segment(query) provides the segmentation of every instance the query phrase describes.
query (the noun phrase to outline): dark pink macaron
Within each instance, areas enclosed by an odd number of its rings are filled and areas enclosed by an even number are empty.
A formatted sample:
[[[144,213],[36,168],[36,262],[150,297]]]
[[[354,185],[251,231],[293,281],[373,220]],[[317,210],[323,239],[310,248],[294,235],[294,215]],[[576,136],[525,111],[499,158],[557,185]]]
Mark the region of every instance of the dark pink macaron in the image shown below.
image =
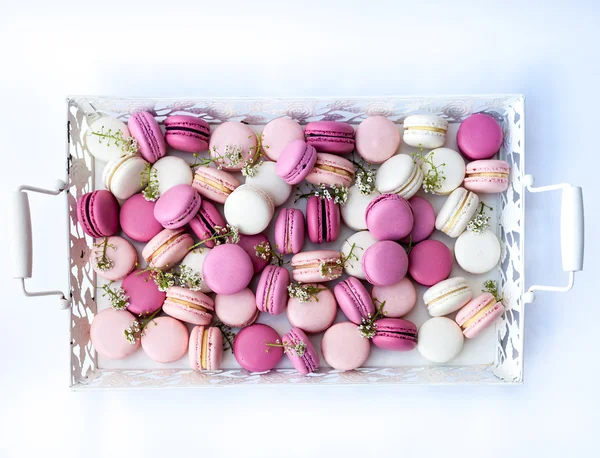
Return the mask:
[[[131,115],[128,121],[128,128],[131,135],[138,143],[139,152],[144,159],[152,164],[162,157],[166,155],[166,146],[163,134],[157,121],[149,112],[138,112]]]
[[[412,248],[409,257],[409,272],[413,279],[418,283],[425,286],[431,286],[449,277],[452,270],[453,260],[453,255],[449,248],[442,242],[435,240],[426,240],[419,243]]]
[[[398,318],[383,318],[376,321],[376,333],[372,340],[374,345],[382,349],[398,351],[410,351],[417,347],[417,328],[415,324],[410,321]]]
[[[271,255],[266,256],[257,252],[257,246],[263,244],[267,244],[271,247],[268,237],[263,233],[258,233],[260,234],[248,235],[240,234],[240,238],[237,245],[244,249],[250,258],[253,266],[254,274],[262,272],[265,267],[271,262]]]
[[[356,277],[348,277],[347,279],[338,283],[334,288],[334,294],[337,302],[347,318],[355,324],[361,324],[363,318],[366,319],[375,314],[375,306],[370,294],[362,283]]]
[[[274,315],[279,315],[284,311],[288,301],[288,287],[290,283],[290,276],[288,271],[285,267],[269,265],[263,271],[260,277],[256,292],[256,303],[258,310]]]
[[[341,223],[341,218],[339,206],[332,200],[318,198],[320,197],[312,196],[307,199],[306,216],[309,239],[314,243],[321,244],[336,241],[340,233]]]
[[[320,152],[339,154],[346,154],[351,153],[354,149],[355,144],[354,135],[354,130],[352,126],[346,123],[331,121],[317,121],[306,124],[305,130],[306,142]]]
[[[218,294],[235,294],[247,287],[251,280],[254,273],[252,262],[245,250],[236,244],[224,244],[215,246],[205,258],[202,269],[202,275],[207,286],[214,292]]]
[[[432,205],[425,199],[418,196],[413,196],[408,202],[412,210],[414,221],[413,229],[410,234],[400,241],[404,243],[418,243],[428,238],[432,234],[435,227],[435,222],[436,216]]]
[[[278,250],[282,254],[297,254],[302,250],[305,240],[305,224],[304,215],[301,210],[294,208],[282,208],[276,219],[274,229],[274,234],[275,244]]]
[[[278,346],[269,347],[267,343],[276,344],[281,341],[277,332],[272,328],[264,324],[254,324],[244,328],[235,336],[233,348],[234,355],[238,363],[245,369],[251,372],[262,372],[271,370],[276,366],[283,356],[283,348]]]
[[[398,240],[410,234],[413,228],[414,220],[412,209],[408,202],[403,198],[396,194],[382,194],[372,200],[367,207],[365,212],[367,227],[374,238],[380,241],[385,240]]]
[[[163,226],[158,222],[154,216],[154,210],[156,203],[145,199],[142,193],[134,195],[125,201],[121,208],[119,216],[121,228],[126,235],[132,239],[139,242],[147,242],[163,230]]]
[[[458,130],[457,137],[457,144],[463,155],[472,160],[488,159],[498,152],[502,144],[503,139],[503,135],[501,126],[492,116],[481,113],[477,113],[470,116],[462,122]]]
[[[226,224],[225,219],[213,204],[206,199],[203,199],[199,209],[195,216],[190,220],[189,225],[191,229],[200,240],[204,240],[209,238],[215,234],[215,226],[223,228]],[[204,242],[205,247],[212,248],[216,244],[212,240]]]
[[[130,312],[139,315],[150,315],[162,307],[166,297],[166,293],[159,290],[155,282],[153,281],[152,274],[148,271],[143,272],[138,270],[133,272],[126,277],[122,283],[122,287],[129,299],[129,304],[127,308]]]
[[[405,277],[408,267],[408,258],[405,249],[397,243],[392,241],[380,241],[368,248],[364,253],[362,260],[362,265],[363,271],[368,282],[376,286],[387,286],[397,283]]]
[[[202,119],[188,115],[176,115],[167,117],[164,122],[165,128],[165,139],[167,144],[173,148],[184,152],[197,153],[208,150],[210,131],[210,127],[208,123]]]
[[[294,140],[287,145],[282,151],[277,161],[276,173],[288,183],[293,185],[302,182],[312,170],[315,164],[317,156],[316,149],[302,140]]]
[[[320,364],[319,356],[316,350],[304,332],[298,328],[294,327],[282,337],[282,341],[285,346],[285,353],[296,370],[302,375],[306,375],[317,370]]]
[[[190,185],[185,184],[181,184],[173,187],[160,196],[154,209],[154,217],[167,229],[176,229],[184,226],[196,216],[201,205],[202,199],[196,190]]]
[[[115,235],[119,229],[119,203],[111,192],[104,190],[99,190],[82,195],[77,204],[77,215],[79,223],[86,234],[92,237],[97,238]]]

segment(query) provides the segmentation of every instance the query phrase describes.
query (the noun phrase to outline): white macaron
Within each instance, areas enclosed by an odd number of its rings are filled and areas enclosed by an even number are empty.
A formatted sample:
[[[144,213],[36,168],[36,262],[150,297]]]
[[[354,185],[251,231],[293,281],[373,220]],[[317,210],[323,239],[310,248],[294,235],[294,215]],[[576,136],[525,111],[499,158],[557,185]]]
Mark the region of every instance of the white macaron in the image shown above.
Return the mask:
[[[430,361],[438,363],[444,363],[453,359],[461,352],[464,342],[464,338],[461,328],[451,319],[444,317],[434,317],[425,322],[420,328],[418,332],[418,351],[422,356]]]
[[[429,288],[423,295],[423,299],[430,315],[434,317],[447,315],[458,310],[470,301],[472,297],[472,292],[464,277],[454,277],[442,281]]]
[[[475,214],[479,205],[479,198],[476,194],[461,187],[459,187],[452,192],[447,198],[436,218],[435,227],[449,236],[456,239],[466,228],[469,222]]]
[[[438,116],[425,114],[407,116],[403,124],[404,129],[403,138],[404,142],[410,146],[426,148],[427,149],[440,147],[444,144],[448,127],[448,121]]]
[[[423,182],[423,172],[420,167],[416,164],[412,157],[406,154],[397,154],[384,162],[378,169],[376,177],[376,188],[381,193],[395,193],[408,200],[418,192]]]
[[[193,174],[189,164],[181,158],[174,156],[165,156],[154,163],[152,167],[150,179],[156,179],[158,182],[158,187],[159,195],[161,195],[171,188],[177,185],[184,184],[191,185],[193,178]]]
[[[362,259],[364,254],[368,248],[377,243],[377,240],[373,237],[369,231],[361,231],[353,234],[344,241],[341,248],[341,252],[343,256],[347,260],[344,265],[344,270],[348,275],[353,276],[362,280],[367,280],[362,268]],[[356,257],[350,257],[350,252],[354,244],[354,247],[352,253]]]
[[[148,174],[144,173],[149,165],[144,159],[137,155],[129,154],[116,159],[111,160],[105,167],[103,171],[103,181],[104,185],[117,199],[124,200],[141,191],[147,186]]]
[[[125,123],[115,118],[104,116],[97,119],[91,123],[84,137],[84,143],[90,153],[97,159],[106,162],[116,159],[128,153],[127,148],[124,142],[119,140],[119,138],[126,140],[131,137],[128,128]]]
[[[468,230],[464,232],[457,238],[454,249],[456,259],[461,268],[470,273],[475,274],[480,274],[485,273],[491,270],[498,264],[501,254],[501,248],[499,240],[491,230],[486,230],[479,234],[473,232]]]
[[[439,148],[429,152],[426,156],[426,161],[423,162],[422,169],[425,176],[433,170],[432,163],[437,169],[439,174],[443,174],[444,179],[442,180],[438,189],[434,190],[435,194],[445,195],[450,193],[461,185],[464,179],[466,171],[466,167],[465,162],[461,154],[449,148]]]
[[[194,273],[198,275],[201,280],[201,285],[199,291],[204,293],[208,293],[213,292],[206,284],[203,280],[202,271],[203,266],[206,256],[210,253],[211,249],[206,247],[200,247],[189,252],[183,259],[180,264],[180,266],[185,266],[191,269]]]
[[[341,216],[345,224],[356,231],[367,230],[366,217],[366,209],[373,199],[375,199],[380,193],[375,190],[370,194],[366,195],[362,194],[357,186],[351,186],[348,190],[347,200],[345,205],[340,206]]]
[[[276,162],[266,161],[256,166],[254,175],[246,178],[246,184],[252,185],[260,188],[264,191],[269,194],[275,206],[279,206],[286,202],[290,195],[293,187],[276,173]]]
[[[245,184],[235,189],[229,196],[225,202],[224,209],[225,218],[230,225],[238,228],[241,234],[252,235],[260,233],[267,228],[273,216],[274,210],[274,205],[270,196],[260,188],[252,185]]]

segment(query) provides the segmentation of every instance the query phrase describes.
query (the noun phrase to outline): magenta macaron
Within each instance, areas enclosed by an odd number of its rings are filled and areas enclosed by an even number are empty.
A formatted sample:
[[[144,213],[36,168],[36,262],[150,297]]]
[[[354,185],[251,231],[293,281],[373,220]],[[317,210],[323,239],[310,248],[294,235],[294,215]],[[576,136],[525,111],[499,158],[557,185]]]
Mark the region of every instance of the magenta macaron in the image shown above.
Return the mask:
[[[354,179],[355,169],[353,163],[347,159],[333,154],[325,153],[318,153],[314,166],[310,173],[306,177],[306,181],[313,184],[324,184],[328,186],[342,186],[349,187]]]
[[[201,204],[201,197],[191,185],[184,184],[180,184],[169,189],[163,194],[159,198],[154,209],[154,216],[166,229],[176,229],[184,226],[193,219],[198,212]]]
[[[282,151],[277,161],[276,169],[276,173],[288,183],[293,185],[302,182],[312,170],[316,161],[317,153],[314,147],[301,140],[294,140],[287,145]]]
[[[206,199],[202,200],[199,210],[189,222],[190,228],[200,240],[205,240],[213,236],[216,232],[215,227],[225,228],[226,224],[225,219],[213,204]],[[213,240],[208,240],[203,243],[206,247],[210,248],[214,247],[215,243]]]
[[[314,243],[322,244],[335,241],[339,237],[341,226],[341,218],[339,205],[332,200],[328,199],[322,199],[319,197],[311,196],[307,199],[306,216],[309,239]]]
[[[376,321],[376,331],[375,335],[372,339],[374,345],[382,349],[398,351],[410,351],[417,347],[417,327],[413,322],[398,318],[383,318]]]
[[[142,193],[134,195],[125,201],[121,208],[119,216],[121,228],[126,235],[135,241],[142,242],[147,242],[163,230],[163,226],[158,222],[154,216],[154,210],[156,202],[146,200]]]
[[[294,208],[282,208],[276,219],[274,227],[274,238],[278,251],[282,254],[295,254],[301,251],[304,245],[305,239],[305,222],[304,215],[301,210]]]
[[[185,325],[179,321],[169,316],[162,316],[153,319],[144,329],[141,339],[141,345],[145,353],[153,360],[162,363],[167,363],[177,361],[187,353],[188,349],[189,334]]]
[[[466,176],[462,185],[469,191],[480,193],[499,193],[504,191],[508,188],[510,167],[506,161],[500,160],[478,160],[469,163],[466,168]]]
[[[184,152],[197,153],[208,150],[210,131],[210,127],[208,123],[202,119],[188,115],[174,115],[166,118],[164,122],[165,128],[165,139],[167,144],[173,148]]]
[[[470,116],[461,123],[457,133],[457,145],[463,155],[472,160],[488,159],[498,152],[502,144],[503,138],[502,129],[500,125],[492,116],[482,113],[478,113]]]
[[[257,233],[259,234],[249,235],[239,234],[239,241],[237,245],[241,247],[247,253],[251,260],[253,266],[254,274],[259,273],[271,262],[271,256],[262,254],[257,252],[257,246],[267,244],[270,250],[272,248],[267,236],[263,233]]]
[[[356,324],[361,324],[363,319],[367,319],[375,315],[375,306],[369,293],[363,284],[356,277],[348,277],[347,279],[340,282],[334,287],[334,292],[337,302],[344,313],[349,320]]]
[[[82,195],[77,204],[77,217],[80,224],[85,233],[90,236],[96,238],[115,235],[119,228],[119,203],[111,192],[104,190],[99,190]]]
[[[96,314],[93,319],[90,330],[90,337],[94,348],[99,355],[107,359],[116,360],[122,359],[132,354],[137,351],[140,345],[139,339],[132,344],[126,338],[124,332],[128,327],[130,327],[136,318],[128,311],[109,308],[101,311]]]
[[[163,134],[157,121],[149,112],[138,112],[131,115],[128,121],[128,128],[131,135],[138,143],[139,152],[146,161],[152,164],[162,157],[166,155],[166,146]]]
[[[290,283],[290,276],[288,271],[285,267],[269,265],[263,271],[260,277],[256,292],[256,303],[258,310],[274,315],[280,314],[284,311],[288,301],[288,292],[287,288]]]
[[[137,262],[137,253],[131,242],[121,237],[113,236],[104,238],[94,245],[90,253],[90,262],[93,269],[100,277],[112,281],[120,280],[126,277],[129,273],[135,269]]]
[[[224,244],[215,246],[205,258],[202,269],[202,275],[207,286],[214,292],[218,294],[234,294],[239,292],[248,286],[254,273],[252,262],[245,250],[236,244]]]
[[[403,198],[396,194],[381,194],[371,201],[367,207],[365,212],[367,227],[370,233],[379,241],[386,240],[398,240],[410,234],[414,225],[414,219],[412,210],[410,204]]]
[[[417,196],[413,196],[408,202],[413,213],[414,223],[412,230],[405,238],[401,240],[404,243],[408,243],[413,244],[418,243],[428,238],[432,234],[435,227],[435,222],[436,216],[432,205],[424,198]]]
[[[280,339],[278,333],[271,327],[264,324],[254,324],[244,328],[235,336],[233,352],[238,363],[245,369],[251,372],[262,372],[271,370],[276,366],[283,356],[283,348],[275,346],[271,347],[267,346],[267,343],[276,344]]]
[[[226,200],[235,189],[240,186],[240,182],[231,173],[212,167],[198,167],[195,172],[194,178],[192,183],[192,187],[197,190],[200,195],[213,201],[219,203],[224,204]]]
[[[380,241],[365,250],[362,260],[362,268],[368,282],[376,286],[388,286],[398,282],[405,277],[409,264],[408,257],[404,248],[397,243],[392,241]]]
[[[188,354],[190,365],[194,370],[202,371],[203,370],[216,370],[220,369],[223,353],[223,336],[221,330],[216,327],[195,326],[191,331],[189,338],[189,349]]]
[[[127,308],[130,312],[136,315],[149,315],[155,312],[162,307],[166,297],[166,293],[159,290],[157,284],[153,281],[152,274],[148,271],[138,271],[133,272],[126,277],[122,283],[122,287],[128,299],[129,304]]]
[[[419,243],[412,248],[409,257],[409,272],[413,279],[418,283],[425,286],[431,286],[449,277],[452,270],[453,260],[453,255],[449,248],[442,242],[435,240],[426,240]]]
[[[316,350],[304,332],[298,328],[292,328],[289,332],[283,335],[282,342],[285,347],[284,352],[296,370],[302,375],[306,375],[317,370],[319,366],[320,362],[319,356]]]
[[[501,302],[497,302],[492,294],[485,293],[473,299],[462,308],[456,315],[456,321],[463,331],[463,335],[468,338],[473,338],[480,334],[483,330],[492,324],[504,313],[505,309]]]
[[[317,121],[309,123],[305,126],[305,134],[307,143],[313,146],[317,151],[326,153],[339,154],[346,154],[351,153],[354,149],[355,144],[354,135],[354,130],[352,126],[346,123],[334,121]]]
[[[167,314],[182,321],[197,325],[203,325],[210,324],[212,317],[212,313],[214,310],[214,301],[207,295],[199,291],[195,291],[185,288],[174,286],[167,290],[165,300],[163,304],[163,311]]]
[[[163,268],[173,267],[183,259],[187,255],[189,250],[194,244],[194,238],[182,228],[177,229],[165,229],[158,234],[148,242],[142,251],[142,256],[150,266],[162,269]]]

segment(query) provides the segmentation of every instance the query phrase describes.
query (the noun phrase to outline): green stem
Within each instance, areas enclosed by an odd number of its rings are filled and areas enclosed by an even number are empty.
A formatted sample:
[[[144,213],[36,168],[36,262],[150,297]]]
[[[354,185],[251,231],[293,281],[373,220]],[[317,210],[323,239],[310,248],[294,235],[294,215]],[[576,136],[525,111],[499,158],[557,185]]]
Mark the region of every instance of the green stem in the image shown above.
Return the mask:
[[[147,324],[151,322],[162,309],[162,307],[161,307],[158,309],[148,317],[142,320],[140,324],[140,333],[147,325]]]

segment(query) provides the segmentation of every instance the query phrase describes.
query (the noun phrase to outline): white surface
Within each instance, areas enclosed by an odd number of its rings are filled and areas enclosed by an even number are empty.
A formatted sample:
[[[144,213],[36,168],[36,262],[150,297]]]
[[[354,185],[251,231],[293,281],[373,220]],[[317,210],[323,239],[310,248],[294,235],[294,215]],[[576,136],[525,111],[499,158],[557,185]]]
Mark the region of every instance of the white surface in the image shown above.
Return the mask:
[[[600,100],[598,51],[600,10],[597,2],[507,1],[491,4],[437,1],[430,7],[418,2],[344,2],[344,7],[281,2],[271,6],[248,1],[219,10],[199,2],[180,2],[176,8],[166,8],[164,2],[147,1],[135,7],[109,1],[99,4],[52,2],[4,3],[0,8],[0,48],[5,66],[0,79],[3,172],[2,189],[7,192],[23,182],[49,187],[64,174],[65,95],[72,93],[179,96],[200,95],[353,95],[522,92],[527,96],[527,172],[535,175],[537,185],[565,182],[586,187],[589,229],[598,225],[592,191],[597,182],[596,147],[583,132],[594,132]],[[397,456],[401,444],[402,454],[464,456],[466,443],[480,456],[539,455],[594,455],[598,420],[598,366],[589,353],[598,347],[595,292],[599,241],[588,236],[585,271],[577,275],[574,290],[561,296],[538,292],[536,303],[527,306],[525,350],[525,384],[520,387],[302,387],[199,391],[70,393],[68,389],[67,317],[54,298],[23,299],[18,282],[9,278],[10,262],[2,263],[3,304],[0,308],[0,346],[3,355],[0,383],[0,457],[22,457],[42,450],[61,457],[180,454],[185,450],[210,455],[279,456],[282,449],[288,456]],[[527,195],[527,283],[566,283],[560,260],[560,192]],[[32,288],[64,288],[64,213],[50,195],[31,197],[35,249]],[[363,420],[377,432],[351,441],[350,432]],[[313,444],[298,447],[293,434],[310,427]],[[434,418],[453,418],[442,428],[435,428]],[[207,442],[190,444],[186,437],[199,438],[201,433]],[[490,439],[493,426],[499,428],[497,438]],[[392,449],[384,437],[395,438]],[[138,43],[150,36],[147,47]],[[3,241],[9,231],[2,225]],[[438,46],[442,36],[448,46]]]

